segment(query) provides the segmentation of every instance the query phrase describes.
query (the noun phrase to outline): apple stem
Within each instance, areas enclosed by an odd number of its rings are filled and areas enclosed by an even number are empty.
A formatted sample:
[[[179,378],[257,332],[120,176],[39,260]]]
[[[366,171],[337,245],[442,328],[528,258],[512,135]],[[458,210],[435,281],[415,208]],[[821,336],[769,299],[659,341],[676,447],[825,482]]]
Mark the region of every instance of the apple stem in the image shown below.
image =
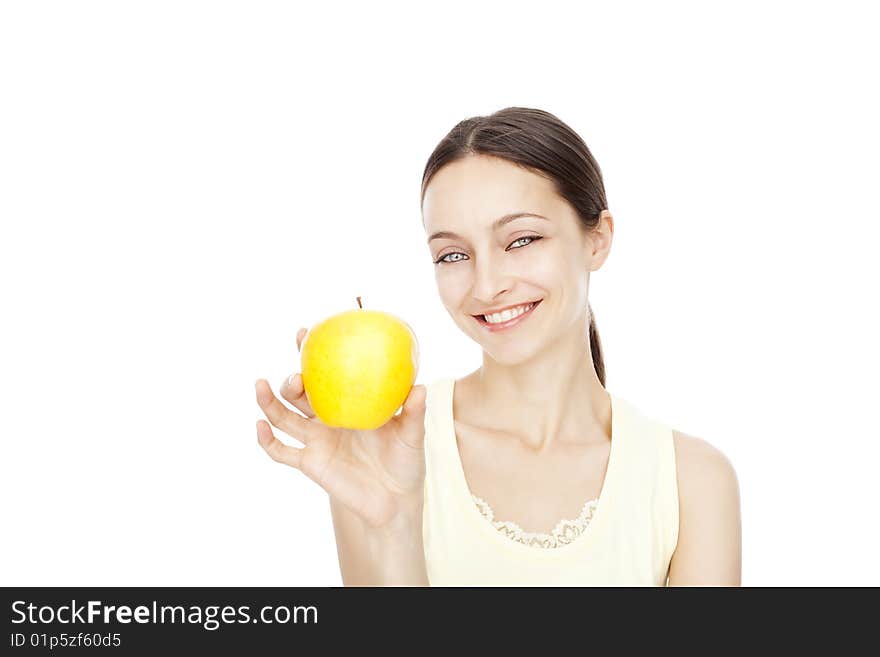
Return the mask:
[[[361,297],[359,296],[357,297],[356,297],[359,308],[361,309],[363,308],[361,302]]]

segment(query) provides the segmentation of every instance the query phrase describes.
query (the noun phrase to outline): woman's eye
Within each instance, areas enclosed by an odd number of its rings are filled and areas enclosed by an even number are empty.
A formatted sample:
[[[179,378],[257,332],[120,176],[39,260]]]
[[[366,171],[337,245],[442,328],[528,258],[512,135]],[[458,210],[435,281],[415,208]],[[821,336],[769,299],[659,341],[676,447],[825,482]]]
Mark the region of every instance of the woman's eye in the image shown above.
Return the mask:
[[[512,243],[511,246],[522,240],[528,240],[535,241],[542,238],[535,236],[525,236],[520,238],[519,238]],[[528,242],[527,244],[528,244],[532,242]],[[518,248],[522,248],[520,247],[515,247]]]
[[[446,254],[436,261],[434,263],[447,263],[456,262],[459,260],[447,260],[448,257],[454,255],[464,255],[459,252],[453,252]]]

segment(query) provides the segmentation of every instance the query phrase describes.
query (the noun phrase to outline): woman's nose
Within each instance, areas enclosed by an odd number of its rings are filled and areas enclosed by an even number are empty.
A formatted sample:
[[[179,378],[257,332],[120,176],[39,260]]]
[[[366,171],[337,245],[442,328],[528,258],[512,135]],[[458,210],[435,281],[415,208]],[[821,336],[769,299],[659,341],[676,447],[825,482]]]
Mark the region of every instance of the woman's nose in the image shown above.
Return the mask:
[[[474,277],[472,295],[475,299],[487,306],[492,304],[497,297],[509,289],[509,277],[500,264],[485,256],[478,259],[474,271]]]

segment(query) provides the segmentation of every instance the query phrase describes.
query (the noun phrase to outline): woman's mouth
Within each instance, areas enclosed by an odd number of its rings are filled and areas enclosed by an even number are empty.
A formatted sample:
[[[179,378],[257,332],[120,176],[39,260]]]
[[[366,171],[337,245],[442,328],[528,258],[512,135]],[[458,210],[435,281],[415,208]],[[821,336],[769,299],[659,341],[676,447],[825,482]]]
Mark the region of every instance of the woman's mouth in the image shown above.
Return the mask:
[[[496,332],[505,330],[520,325],[525,319],[529,317],[542,300],[542,299],[521,305],[511,309],[503,311],[502,313],[492,314],[488,316],[480,315],[473,316],[483,328],[490,332]]]

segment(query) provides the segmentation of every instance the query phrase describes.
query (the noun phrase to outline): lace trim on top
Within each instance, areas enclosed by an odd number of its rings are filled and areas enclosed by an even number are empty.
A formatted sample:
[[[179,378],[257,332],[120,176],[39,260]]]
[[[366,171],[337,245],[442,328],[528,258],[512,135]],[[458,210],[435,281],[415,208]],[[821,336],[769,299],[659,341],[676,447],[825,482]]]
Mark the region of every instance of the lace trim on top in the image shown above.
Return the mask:
[[[510,521],[495,521],[494,513],[489,504],[481,498],[471,494],[481,514],[498,530],[513,540],[531,547],[544,548],[555,548],[570,543],[584,531],[592,518],[598,503],[598,498],[586,502],[577,518],[573,520],[564,519],[559,521],[551,533],[526,532],[517,523]]]

